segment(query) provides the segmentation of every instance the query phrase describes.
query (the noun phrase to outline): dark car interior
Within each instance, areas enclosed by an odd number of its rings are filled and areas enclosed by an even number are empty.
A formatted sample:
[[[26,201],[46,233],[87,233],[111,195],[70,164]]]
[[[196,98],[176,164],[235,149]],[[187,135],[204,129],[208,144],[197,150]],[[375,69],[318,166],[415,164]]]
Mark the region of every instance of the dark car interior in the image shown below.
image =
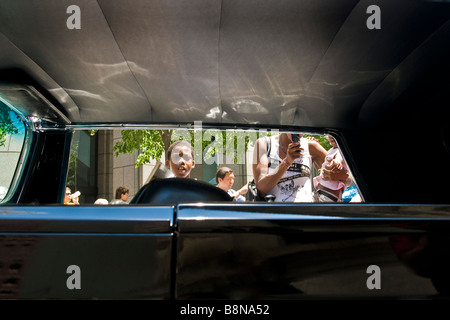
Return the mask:
[[[81,29],[69,29],[67,25],[73,17],[64,3],[31,4],[27,2],[3,3],[0,9],[0,40],[1,96],[23,110],[24,114],[46,120],[44,126],[53,127],[101,123],[186,124],[198,121],[208,124],[298,128],[330,128],[339,132],[351,155],[360,185],[366,188],[365,200],[374,202],[447,203],[446,189],[437,186],[450,177],[448,171],[436,169],[448,162],[449,129],[449,79],[449,4],[445,1],[399,1],[381,4],[381,29],[368,29],[367,22],[374,18],[367,10],[369,4],[362,1],[305,2],[291,1],[281,4],[276,1],[265,1],[264,6],[252,1],[204,1],[173,3],[122,0],[86,2],[81,7]],[[31,195],[24,191],[20,201],[29,202],[35,198],[44,203],[61,185],[45,178],[49,195]],[[51,133],[39,142],[45,148],[64,148],[64,135]],[[58,168],[51,164],[51,152],[45,151],[50,171],[41,173],[46,176]],[[412,175],[422,187],[414,188],[404,187]]]

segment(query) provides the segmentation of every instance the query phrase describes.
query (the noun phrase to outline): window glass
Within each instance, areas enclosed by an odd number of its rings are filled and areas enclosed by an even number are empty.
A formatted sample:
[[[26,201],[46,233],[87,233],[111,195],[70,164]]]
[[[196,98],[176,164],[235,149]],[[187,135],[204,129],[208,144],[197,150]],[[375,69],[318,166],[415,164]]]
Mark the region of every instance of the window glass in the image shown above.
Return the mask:
[[[204,181],[225,190],[239,202],[261,201],[290,202],[360,202],[359,192],[337,140],[325,134],[296,133],[261,130],[226,130],[196,128],[192,130],[182,129],[165,129],[155,130],[137,129],[75,130],[68,173],[65,204],[128,204],[141,187],[155,178],[168,177],[184,177]],[[256,177],[261,178],[272,173],[277,167],[284,168],[286,172],[276,185],[267,189],[266,195],[256,197],[252,191],[268,188],[264,183],[252,184]],[[295,137],[299,134],[298,151],[301,150],[301,156],[287,156],[286,149]],[[271,149],[267,151],[265,159],[261,159],[263,153],[256,152],[257,141],[270,142]],[[329,168],[325,168],[327,155],[329,159]],[[332,176],[339,181],[329,180]],[[335,175],[331,171],[341,172]],[[261,160],[264,164],[261,170]]]
[[[0,161],[2,168],[0,171],[0,202],[6,201],[8,193],[13,187],[12,183],[19,168],[19,163],[21,158],[21,154],[24,144],[26,132],[24,123],[19,115],[0,100]]]

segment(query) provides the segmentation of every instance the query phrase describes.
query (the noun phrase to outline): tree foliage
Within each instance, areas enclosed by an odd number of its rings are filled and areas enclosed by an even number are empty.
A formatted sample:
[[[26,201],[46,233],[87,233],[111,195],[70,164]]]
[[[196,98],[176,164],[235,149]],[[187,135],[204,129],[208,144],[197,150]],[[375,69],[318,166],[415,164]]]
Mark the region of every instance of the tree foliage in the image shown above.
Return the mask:
[[[325,148],[325,150],[328,150],[333,147],[332,146],[329,141],[327,137],[327,135],[305,135],[305,137],[307,137],[309,136],[314,138],[318,140],[321,145],[321,146]]]
[[[11,135],[16,134],[18,133],[18,129],[14,122],[18,120],[20,121],[20,118],[12,111],[2,103],[0,101],[0,147],[5,145],[7,135]],[[13,119],[12,116],[16,116],[16,119]]]
[[[255,132],[250,135],[248,131],[242,130],[207,130],[195,132],[195,130],[180,129],[162,130],[139,129],[139,130],[126,129],[121,131],[122,141],[116,142],[113,148],[115,156],[122,154],[131,154],[138,150],[139,152],[135,165],[137,168],[141,165],[151,163],[152,160],[160,160],[167,151],[171,143],[180,140],[187,140],[201,154],[195,154],[195,160],[202,156],[202,160],[208,163],[214,161],[216,154],[222,154],[227,157],[226,163],[245,163],[245,155],[249,146],[253,145],[256,139],[264,135],[271,135],[271,132]],[[332,147],[328,140],[326,135],[305,135],[305,137],[311,136],[318,140],[321,145],[327,150]],[[194,146],[202,146],[199,150]]]
[[[137,150],[140,151],[135,164],[137,167],[143,164],[150,163],[152,159],[160,160],[163,154],[169,148],[173,130],[127,130],[121,130],[122,141],[116,142],[113,148],[115,156],[121,154],[131,154]]]
[[[227,156],[227,160],[237,163],[244,163],[237,161],[242,161],[248,148],[262,133],[256,132],[252,135],[245,131],[223,130],[189,130],[185,129],[171,130],[136,130],[126,129],[121,131],[122,141],[116,142],[113,148],[115,156],[122,154],[130,154],[136,151],[140,151],[134,166],[138,167],[141,165],[149,163],[153,160],[160,160],[162,155],[166,153],[171,143],[180,140],[186,140],[194,147],[195,159],[201,158],[206,162],[214,161],[216,155],[221,154]]]

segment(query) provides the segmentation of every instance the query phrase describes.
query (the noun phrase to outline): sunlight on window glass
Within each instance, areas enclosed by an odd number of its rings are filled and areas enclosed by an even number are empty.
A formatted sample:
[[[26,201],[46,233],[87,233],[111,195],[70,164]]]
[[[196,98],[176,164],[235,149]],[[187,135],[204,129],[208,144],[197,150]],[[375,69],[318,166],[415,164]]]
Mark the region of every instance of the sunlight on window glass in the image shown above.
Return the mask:
[[[25,134],[25,126],[21,118],[12,110],[0,100],[0,161],[2,168],[0,171],[0,201],[3,201],[7,195],[14,177],[20,158],[24,142]]]

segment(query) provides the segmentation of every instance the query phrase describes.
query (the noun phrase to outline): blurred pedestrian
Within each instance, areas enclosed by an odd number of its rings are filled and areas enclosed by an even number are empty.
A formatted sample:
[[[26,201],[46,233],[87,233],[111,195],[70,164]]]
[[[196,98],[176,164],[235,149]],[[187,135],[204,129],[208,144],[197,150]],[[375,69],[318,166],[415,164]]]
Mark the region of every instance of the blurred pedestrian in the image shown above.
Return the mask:
[[[68,187],[66,187],[65,191],[64,204],[69,205],[79,205],[79,196],[82,194],[78,191],[72,194],[71,189]]]
[[[124,204],[128,204],[127,202],[129,194],[129,189],[125,187],[121,186],[116,189],[115,197],[116,198],[109,203],[113,205]]]
[[[245,201],[247,199],[242,195],[248,193],[248,185],[246,184],[237,191],[232,188],[235,178],[233,171],[227,167],[220,167],[216,173],[216,177],[217,187],[225,191],[235,200],[239,202]]]

